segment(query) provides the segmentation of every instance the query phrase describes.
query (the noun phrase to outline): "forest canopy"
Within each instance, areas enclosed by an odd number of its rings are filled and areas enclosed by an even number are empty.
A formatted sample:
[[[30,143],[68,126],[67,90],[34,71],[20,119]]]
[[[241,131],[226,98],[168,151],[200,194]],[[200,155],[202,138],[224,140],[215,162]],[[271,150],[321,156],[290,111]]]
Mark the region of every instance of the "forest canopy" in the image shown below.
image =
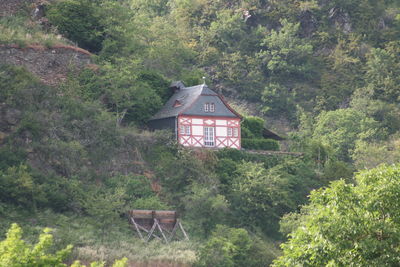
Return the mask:
[[[29,45],[50,49],[61,44],[83,48],[92,53],[92,67],[71,73],[59,84],[46,85],[25,68],[0,63],[0,217],[0,233],[7,242],[6,232],[15,237],[13,242],[26,248],[28,259],[34,242],[45,227],[54,228],[54,252],[74,244],[70,257],[49,253],[49,260],[68,262],[76,260],[111,263],[126,256],[131,264],[162,261],[195,266],[217,266],[369,265],[373,266],[394,265],[398,262],[397,207],[400,149],[400,57],[400,2],[393,0],[274,0],[268,1],[246,0],[119,0],[56,0],[43,3],[43,16],[36,17],[31,1],[16,12],[0,17],[0,49],[10,45],[28,50]],[[222,95],[243,115],[242,128],[243,146],[250,149],[284,150],[295,154],[264,156],[233,149],[192,151],[180,147],[170,132],[149,132],[147,122],[172,95],[168,87],[172,81],[181,80],[188,86],[202,83],[204,75],[209,86]],[[133,234],[124,214],[132,208],[177,210],[192,240],[166,246],[156,241],[144,246]],[[281,143],[263,139],[264,127],[285,135],[287,139]],[[27,244],[22,242],[19,228],[11,223],[18,223],[26,234]]]

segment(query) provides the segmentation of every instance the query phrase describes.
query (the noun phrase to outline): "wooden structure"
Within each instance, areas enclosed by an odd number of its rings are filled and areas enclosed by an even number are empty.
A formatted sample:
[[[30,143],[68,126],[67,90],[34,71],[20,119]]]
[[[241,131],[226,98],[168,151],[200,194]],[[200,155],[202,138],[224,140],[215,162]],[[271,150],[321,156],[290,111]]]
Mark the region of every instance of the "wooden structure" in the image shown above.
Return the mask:
[[[177,211],[138,210],[132,210],[128,212],[129,221],[135,229],[138,235],[143,241],[147,242],[153,238],[164,241],[167,243],[179,238],[178,234],[179,230],[182,234],[183,239],[190,240],[182,225],[177,215]]]
[[[243,151],[244,151],[251,154],[269,155],[287,155],[297,157],[301,157],[305,154],[302,152],[293,152],[277,151],[259,150],[253,150],[243,149]]]

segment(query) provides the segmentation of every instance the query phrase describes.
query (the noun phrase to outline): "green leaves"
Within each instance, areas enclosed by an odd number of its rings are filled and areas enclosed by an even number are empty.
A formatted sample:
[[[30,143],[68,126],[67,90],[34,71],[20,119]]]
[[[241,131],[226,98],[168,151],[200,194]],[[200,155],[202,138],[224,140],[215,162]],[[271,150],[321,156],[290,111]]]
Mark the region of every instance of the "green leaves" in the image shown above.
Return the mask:
[[[72,246],[70,245],[63,249],[58,251],[53,254],[49,252],[53,244],[53,237],[50,233],[52,229],[45,228],[39,238],[39,242],[32,246],[24,241],[22,239],[22,229],[17,224],[13,224],[7,233],[6,239],[0,242],[0,266],[15,267],[26,267],[30,266],[34,267],[45,266],[50,266],[59,267],[66,266],[63,262],[72,250]]]
[[[47,12],[46,16],[52,24],[56,26],[59,32],[69,39],[78,43],[79,47],[81,47],[95,53],[100,51],[102,47],[102,42],[104,39],[104,26],[101,22],[101,11],[95,4],[87,0],[67,0],[65,1],[61,1],[50,6],[49,10]]]
[[[289,23],[286,19],[281,19],[282,28],[278,31],[273,30],[266,35],[262,42],[263,50],[257,55],[261,58],[264,67],[267,73],[268,82],[262,94],[262,99],[264,103],[264,110],[267,114],[278,113],[284,113],[287,115],[293,113],[294,109],[294,100],[295,94],[294,87],[298,87],[295,82],[306,78],[312,70],[310,60],[313,48],[306,40],[299,37],[298,33],[300,24]]]
[[[273,75],[277,75],[286,73],[291,74],[298,74],[302,75],[307,72],[310,68],[306,59],[311,55],[313,47],[298,36],[299,24],[293,24],[284,19],[281,20],[282,28],[278,31],[272,30],[270,34],[266,35],[262,43],[265,48],[259,55],[264,60],[266,67]]]
[[[8,231],[5,239],[0,242],[0,267],[66,267],[65,261],[72,251],[72,245],[69,245],[65,248],[53,253],[49,252],[53,250],[53,240],[52,229],[48,228],[43,229],[43,233],[39,235],[39,240],[36,244],[32,245],[22,240],[22,230],[15,222]],[[125,267],[127,264],[127,258],[122,258],[124,259],[114,261],[113,267]],[[105,263],[103,262],[93,262],[89,265],[92,267],[104,267]],[[81,265],[79,261],[75,261],[70,267],[86,267],[86,265]]]
[[[361,139],[367,140],[376,136],[378,132],[378,123],[364,114],[354,109],[349,108],[347,109],[342,109],[321,113],[317,119],[313,135],[313,139],[320,141],[322,144],[327,145],[333,149],[334,155],[343,160],[348,160],[351,152],[354,149],[356,140]]]
[[[36,210],[36,206],[38,201],[43,201],[44,195],[42,190],[42,186],[35,182],[35,180],[32,176],[32,173],[26,165],[18,165],[20,166],[10,167],[4,171],[0,171],[0,200],[7,203],[12,203],[24,206],[34,211]]]
[[[251,267],[266,266],[270,264],[270,261],[276,252],[272,245],[268,247],[255,237],[250,235],[244,228],[230,228],[222,225],[218,225],[208,241],[200,250],[198,260],[195,265],[197,267],[222,266],[227,267],[236,267],[247,266]]]
[[[400,234],[399,230],[400,222],[399,204],[400,200],[400,165],[389,166],[382,166],[372,170],[359,173],[355,178],[357,185],[346,184],[343,180],[334,182],[326,189],[315,191],[311,194],[309,205],[305,207],[297,229],[293,231],[288,242],[282,246],[284,255],[275,261],[274,266],[289,266],[298,265],[327,266],[396,266],[400,260],[399,255]]]

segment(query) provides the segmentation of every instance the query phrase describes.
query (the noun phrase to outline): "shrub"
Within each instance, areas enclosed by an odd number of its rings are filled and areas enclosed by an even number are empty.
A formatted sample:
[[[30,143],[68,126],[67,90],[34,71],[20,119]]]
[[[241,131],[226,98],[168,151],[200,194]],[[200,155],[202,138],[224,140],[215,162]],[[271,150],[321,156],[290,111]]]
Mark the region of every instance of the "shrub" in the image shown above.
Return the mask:
[[[245,229],[239,228],[230,228],[222,225],[218,225],[216,230],[213,233],[211,237],[205,245],[205,246],[200,249],[198,260],[195,264],[196,267],[216,266],[231,267],[235,267],[246,266],[250,267],[255,266],[267,266],[271,263],[272,259],[276,257],[276,250],[271,246],[267,248],[267,244],[258,239],[251,237]]]
[[[44,229],[42,234],[40,234],[38,243],[33,246],[22,240],[22,229],[16,224],[12,224],[11,228],[7,231],[6,239],[0,242],[0,266],[21,267],[45,267],[49,266],[60,267],[68,266],[63,263],[70,254],[72,250],[72,245],[69,245],[64,249],[57,251],[53,254],[48,252],[53,250],[53,235],[50,233],[52,229],[46,228]],[[127,263],[127,258],[115,261],[112,267],[124,267]],[[92,262],[89,266],[96,267],[104,267],[104,262]],[[79,261],[76,261],[70,266],[75,267],[86,267],[86,265],[81,265]]]
[[[257,138],[257,139],[242,138],[241,143],[242,141],[242,147],[246,149],[263,150],[271,150],[275,151],[279,150],[279,144],[276,140],[268,139]]]
[[[61,34],[65,35],[66,38],[78,43],[79,46],[92,52],[100,52],[104,38],[103,32],[104,30],[104,25],[102,25],[100,18],[99,10],[91,1],[85,0],[68,0],[59,2],[50,6],[47,12],[47,18],[49,19],[50,23],[56,26]]]
[[[62,263],[71,252],[72,246],[70,245],[63,249],[53,254],[49,254],[48,251],[53,245],[53,236],[48,232],[52,231],[48,228],[45,228],[39,238],[39,242],[33,246],[28,244],[22,240],[22,229],[17,224],[13,224],[7,233],[6,239],[0,242],[0,266],[38,266],[67,266]]]
[[[261,138],[263,135],[264,123],[265,123],[263,119],[259,117],[245,117],[242,122],[241,125],[242,137],[245,138]]]

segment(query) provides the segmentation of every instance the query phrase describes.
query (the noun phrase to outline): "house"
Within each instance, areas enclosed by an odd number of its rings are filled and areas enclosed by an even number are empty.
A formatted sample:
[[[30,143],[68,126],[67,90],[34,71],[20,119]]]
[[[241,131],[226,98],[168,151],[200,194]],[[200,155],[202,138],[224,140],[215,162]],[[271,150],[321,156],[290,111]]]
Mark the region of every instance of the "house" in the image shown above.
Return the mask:
[[[175,82],[170,85],[174,93],[161,110],[150,119],[149,123],[149,127],[154,130],[161,129],[169,129],[174,130],[178,143],[186,147],[197,147],[220,148],[226,147],[240,149],[241,147],[241,137],[240,122],[242,117],[226,103],[223,97],[212,90],[205,84],[187,87],[181,82]]]

